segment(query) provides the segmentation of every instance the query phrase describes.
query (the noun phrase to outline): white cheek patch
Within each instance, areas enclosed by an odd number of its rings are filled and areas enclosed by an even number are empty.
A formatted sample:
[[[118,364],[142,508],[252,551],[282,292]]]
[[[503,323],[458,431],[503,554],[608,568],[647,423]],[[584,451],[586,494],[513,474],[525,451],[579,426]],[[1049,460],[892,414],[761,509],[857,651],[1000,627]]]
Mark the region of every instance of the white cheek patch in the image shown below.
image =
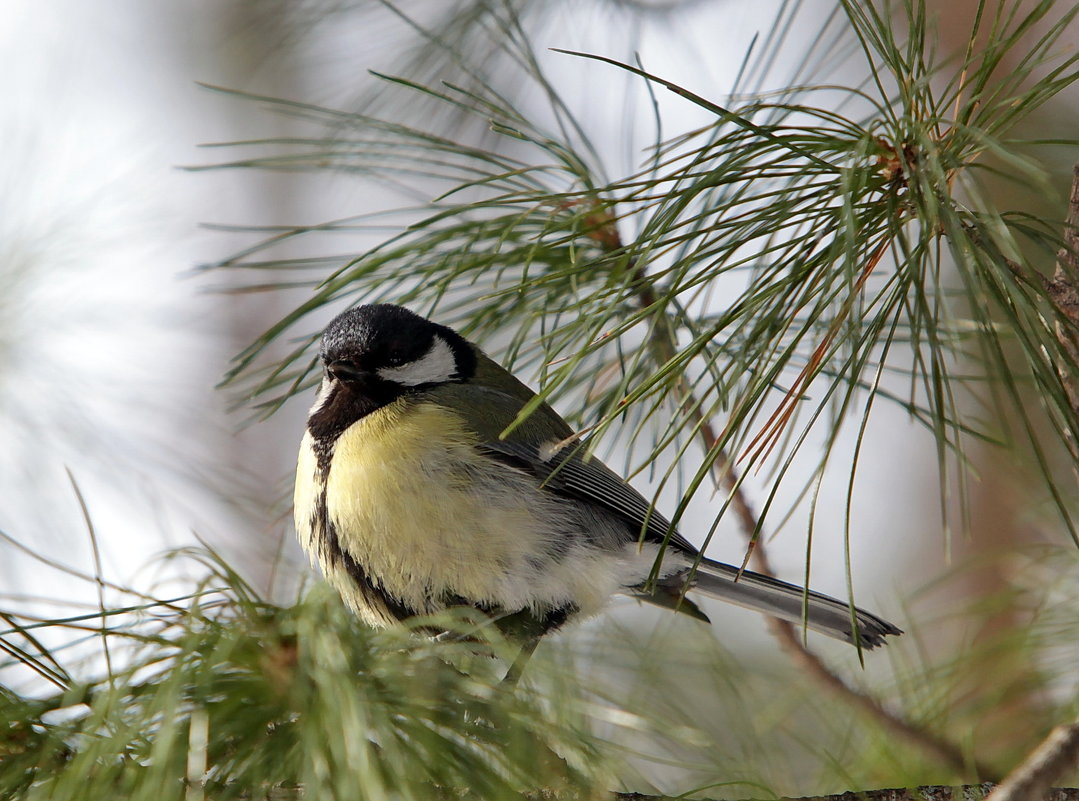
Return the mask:
[[[333,388],[336,382],[335,380],[327,377],[323,377],[314,403],[309,412],[309,416],[314,414],[321,409],[328,399]]]
[[[383,368],[376,371],[380,378],[406,386],[415,386],[428,383],[444,383],[457,375],[456,359],[450,345],[443,339],[436,335],[429,350],[421,358],[399,367]]]

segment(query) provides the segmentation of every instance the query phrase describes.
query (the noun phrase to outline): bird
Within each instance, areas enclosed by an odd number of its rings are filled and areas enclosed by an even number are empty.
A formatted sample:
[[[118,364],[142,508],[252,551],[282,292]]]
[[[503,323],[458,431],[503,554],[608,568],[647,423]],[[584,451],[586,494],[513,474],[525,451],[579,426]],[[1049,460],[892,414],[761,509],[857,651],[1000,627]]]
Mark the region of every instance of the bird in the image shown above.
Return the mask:
[[[902,630],[880,617],[823,594],[707,558],[626,481],[581,447],[571,426],[546,402],[519,420],[523,408],[535,402],[535,392],[459,333],[398,305],[385,303],[354,306],[335,317],[324,330],[318,349],[323,374],[299,449],[294,500],[295,526],[303,549],[360,620],[380,628],[463,605],[481,611],[508,637],[530,652],[542,637],[572,621],[598,614],[616,593],[709,621],[687,592],[720,599],[871,650]]]

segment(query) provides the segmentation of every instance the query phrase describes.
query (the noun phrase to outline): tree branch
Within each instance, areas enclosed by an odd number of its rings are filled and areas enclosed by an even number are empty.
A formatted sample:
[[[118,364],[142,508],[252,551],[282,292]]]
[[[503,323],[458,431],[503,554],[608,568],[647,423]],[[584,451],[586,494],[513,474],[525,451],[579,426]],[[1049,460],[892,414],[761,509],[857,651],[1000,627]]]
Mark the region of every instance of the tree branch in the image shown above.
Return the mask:
[[[956,745],[884,708],[874,697],[850,686],[837,675],[813,652],[806,647],[792,624],[775,618],[768,618],[769,628],[791,660],[818,684],[830,690],[850,705],[861,710],[888,731],[948,766],[960,776],[972,772],[980,779],[989,780],[997,774],[994,770],[972,758],[968,759]],[[733,502],[743,533],[752,544],[755,533],[757,537],[752,553],[756,568],[764,574],[775,576],[763,544],[765,537],[760,522],[739,483],[738,476],[725,454],[721,451],[714,467],[718,480],[733,497]],[[701,423],[702,437],[710,449],[717,442],[709,422]]]
[[[1037,801],[1047,797],[1051,787],[1067,773],[1079,767],[1079,722],[1056,727],[1049,735],[988,797],[986,801]]]
[[[1070,357],[1070,364],[1057,366],[1057,370],[1068,395],[1073,414],[1079,417],[1079,389],[1076,385],[1075,377],[1079,363],[1079,338],[1075,335],[1079,325],[1079,289],[1075,284],[1075,279],[1079,274],[1079,162],[1073,168],[1073,183],[1071,189],[1068,214],[1064,234],[1065,246],[1058,252],[1057,263],[1053,279],[1046,281],[1046,290],[1051,301],[1070,324],[1070,327],[1058,320],[1056,324],[1057,337]],[[1079,461],[1079,447],[1073,438],[1069,442],[1073,458]],[[1075,469],[1079,478],[1079,468]]]
[[[821,659],[804,645],[791,624],[768,617],[770,629],[790,658],[814,681],[875,720],[880,726],[961,775],[973,773],[980,779],[989,780],[997,774],[992,769],[967,756],[954,744],[886,709],[873,697],[851,687],[825,665]],[[714,427],[701,411],[691,386],[683,377],[679,377],[680,398],[698,428],[705,448],[719,454],[712,466],[714,481],[728,492],[741,529],[755,557],[757,570],[768,575],[774,575],[764,550],[761,522],[740,485],[739,477],[726,452],[718,447],[719,440]],[[657,363],[664,364],[677,355],[677,345],[668,316],[656,316],[650,343]],[[650,277],[642,265],[633,262],[631,269],[638,305],[643,309],[651,308],[659,301]],[[610,228],[601,241],[611,250],[623,248],[612,218],[607,224]]]
[[[1073,166],[1073,178],[1064,233],[1064,245],[1057,254],[1057,264],[1052,278],[1024,267],[1018,263],[1005,257],[1004,263],[1016,278],[1028,284],[1034,282],[1042,288],[1050,302],[1066,322],[1058,318],[1055,324],[1056,335],[1069,357],[1068,363],[1057,365],[1057,371],[1068,397],[1073,414],[1079,418],[1079,388],[1075,378],[1079,370],[1079,337],[1076,333],[1079,328],[1079,289],[1075,282],[1079,274],[1079,162]],[[1068,444],[1074,463],[1073,469],[1079,481],[1079,443],[1069,436]]]
[[[782,799],[779,801],[969,801],[986,797],[994,787],[991,783],[954,786],[939,785],[847,792],[829,795]],[[1053,788],[1038,796],[1025,796],[1036,801],[1079,801],[1079,789],[1065,788]],[[629,793],[620,793],[615,796],[619,801],[675,801],[669,797]],[[987,800],[994,798],[991,794]]]

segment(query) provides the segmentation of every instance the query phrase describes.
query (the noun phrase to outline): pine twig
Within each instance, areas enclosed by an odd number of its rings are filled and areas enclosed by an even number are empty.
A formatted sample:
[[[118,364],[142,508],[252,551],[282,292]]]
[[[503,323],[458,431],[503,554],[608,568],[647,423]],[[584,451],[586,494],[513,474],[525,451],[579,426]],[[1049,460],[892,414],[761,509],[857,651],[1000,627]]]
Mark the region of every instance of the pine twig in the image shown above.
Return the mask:
[[[990,780],[997,774],[991,768],[973,759],[968,759],[956,745],[884,708],[875,698],[850,686],[837,675],[815,654],[804,645],[790,623],[769,617],[770,629],[792,661],[817,683],[833,692],[850,705],[861,710],[886,729],[961,775],[973,771],[980,780]],[[678,382],[681,399],[699,429],[706,450],[719,454],[712,468],[716,482],[730,494],[734,511],[756,559],[756,566],[763,574],[774,575],[762,545],[761,522],[740,485],[739,477],[725,451],[717,447],[719,440],[714,428],[701,411],[691,386],[683,378]],[[658,363],[666,363],[677,355],[677,345],[667,317],[654,325],[651,343]],[[641,264],[634,264],[631,269],[639,307],[643,309],[652,307],[659,298],[650,278]],[[608,237],[612,247],[621,248],[621,240],[616,231]]]
[[[1074,414],[1079,418],[1079,390],[1075,378],[1079,364],[1079,336],[1075,333],[1079,328],[1079,289],[1074,282],[1079,273],[1079,162],[1073,166],[1073,178],[1064,233],[1064,245],[1057,254],[1057,264],[1052,278],[1025,268],[1013,260],[1003,257],[1004,264],[1019,281],[1039,284],[1050,302],[1071,326],[1058,319],[1055,326],[1058,340],[1069,357],[1069,363],[1058,365],[1057,370]],[[1069,436],[1068,445],[1075,464],[1073,469],[1079,481],[1079,443]]]
[[[1056,326],[1057,337],[1070,357],[1071,364],[1057,366],[1074,414],[1079,417],[1079,388],[1075,383],[1076,367],[1079,363],[1079,339],[1075,332],[1079,327],[1079,288],[1074,284],[1075,277],[1079,275],[1079,162],[1073,168],[1073,181],[1069,201],[1069,207],[1064,234],[1064,247],[1058,252],[1056,269],[1052,279],[1046,281],[1046,289],[1051,301],[1072,325],[1071,331],[1059,320]],[[1079,447],[1075,441],[1069,441],[1072,455],[1079,460]]]
[[[994,770],[972,758],[968,759],[955,744],[899,716],[883,707],[877,699],[848,685],[823,662],[819,656],[805,646],[792,624],[775,618],[768,618],[769,628],[791,660],[818,684],[830,690],[850,705],[861,710],[884,728],[962,775],[972,770],[978,778],[987,782],[997,775]],[[741,529],[751,544],[755,543],[752,552],[757,570],[769,576],[775,576],[763,544],[764,538],[759,519],[739,483],[738,476],[725,453],[719,450],[720,456],[714,467],[717,479],[731,495]],[[707,447],[712,448],[717,440],[709,422],[703,422],[700,428]]]
[[[830,795],[783,799],[779,801],[968,801],[984,798],[994,788],[990,782],[981,784],[952,786],[944,785],[933,785],[908,788],[896,788],[848,792]],[[1043,795],[1037,797],[1037,801],[1079,801],[1079,789],[1067,788],[1053,788]],[[675,801],[672,797],[629,793],[620,793],[615,796],[620,801]]]
[[[1039,801],[1048,797],[1052,785],[1067,773],[1079,767],[1079,721],[1055,727],[1046,739],[988,796],[987,801]]]

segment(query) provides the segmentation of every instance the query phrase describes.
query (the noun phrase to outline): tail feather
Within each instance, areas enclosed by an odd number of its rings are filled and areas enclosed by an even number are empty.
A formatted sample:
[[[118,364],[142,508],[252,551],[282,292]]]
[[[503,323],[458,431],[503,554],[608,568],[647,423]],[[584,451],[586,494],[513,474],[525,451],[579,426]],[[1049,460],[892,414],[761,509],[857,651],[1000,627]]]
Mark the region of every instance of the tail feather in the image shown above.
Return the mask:
[[[902,634],[899,628],[877,616],[857,608],[852,609],[847,603],[752,571],[743,571],[740,576],[738,568],[704,558],[694,574],[692,588],[708,596],[750,609],[799,625],[803,625],[812,630],[871,650],[885,643],[885,636]]]

